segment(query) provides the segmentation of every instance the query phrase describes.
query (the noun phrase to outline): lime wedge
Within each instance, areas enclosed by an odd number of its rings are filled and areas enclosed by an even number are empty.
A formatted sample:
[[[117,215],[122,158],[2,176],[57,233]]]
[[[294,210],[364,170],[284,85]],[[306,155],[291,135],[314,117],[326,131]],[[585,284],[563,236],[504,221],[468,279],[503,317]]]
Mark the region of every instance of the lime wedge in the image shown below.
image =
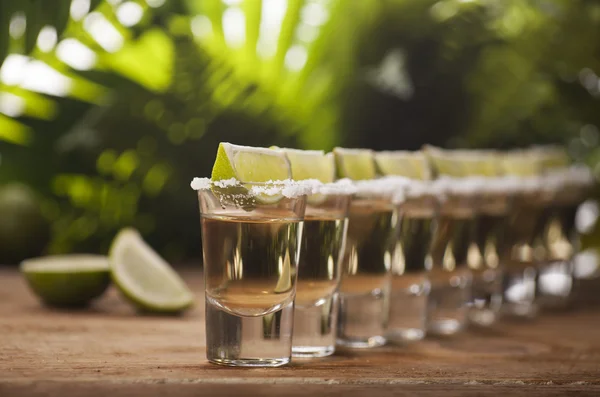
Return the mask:
[[[552,169],[568,167],[571,162],[570,157],[567,152],[565,148],[558,146],[539,146],[531,149],[532,155],[538,157],[540,162],[540,166],[543,171],[552,170]]]
[[[233,178],[242,183],[258,183],[290,179],[291,177],[291,167],[284,153],[280,151],[267,148],[252,147],[235,145],[228,143],[220,143],[212,172],[211,178],[213,181],[226,180]],[[255,197],[257,201],[264,203],[277,203],[283,196],[279,194],[260,194]],[[248,193],[247,188],[240,191],[238,186],[236,191],[225,191],[221,193],[229,193],[238,195]],[[251,206],[251,202],[247,205]]]
[[[532,155],[529,151],[523,150],[513,150],[515,151],[505,152],[500,162],[502,171],[506,175],[524,177],[537,176],[542,173],[542,164],[541,160],[538,156]]]
[[[461,176],[465,177],[472,176],[495,177],[501,174],[500,154],[496,151],[492,150],[452,150],[447,153],[460,165],[461,171]]]
[[[459,161],[446,150],[429,145],[425,145],[423,150],[429,162],[432,172],[436,177],[441,176],[459,177],[463,176],[464,172],[463,168]]]
[[[377,168],[380,174],[385,175],[392,175],[405,177],[418,180],[425,180],[430,179],[430,172],[426,157],[423,152],[418,151],[414,152],[404,151],[383,151],[381,152],[376,152],[374,156]]]
[[[23,261],[20,266],[21,271],[34,293],[47,305],[61,307],[80,307],[86,305],[103,294],[110,283],[110,277],[108,260],[105,256],[89,255],[65,255],[63,256],[50,256],[31,259]]]
[[[373,151],[368,149],[354,149],[342,148],[336,147],[333,151],[335,157],[337,168],[337,175],[341,178],[348,178],[354,180],[366,180],[373,179],[377,176],[374,159]]]
[[[303,150],[284,148],[279,150],[285,154],[290,163],[293,180],[300,180],[315,179],[325,183],[332,183],[335,179],[335,160],[332,153],[327,154],[323,151],[317,150]],[[307,202],[312,205],[316,205],[320,204],[326,200],[326,196],[319,194],[312,194],[307,197]]]
[[[280,151],[267,148],[252,147],[235,145],[228,143],[220,143],[212,172],[211,178],[213,181],[224,180],[234,178],[243,183],[264,182],[291,179],[290,165],[284,154]]]
[[[297,180],[316,179],[324,183],[332,183],[335,179],[335,160],[332,154],[325,154],[324,151],[316,150],[300,150],[296,149],[282,148],[280,151],[284,153],[289,161],[291,167],[292,179]]]
[[[193,305],[193,295],[183,281],[164,259],[159,256],[142,238],[138,232],[132,229],[124,229],[118,233],[112,244],[109,257],[111,273],[113,280],[124,296],[141,309],[146,311],[168,313],[179,312]]]

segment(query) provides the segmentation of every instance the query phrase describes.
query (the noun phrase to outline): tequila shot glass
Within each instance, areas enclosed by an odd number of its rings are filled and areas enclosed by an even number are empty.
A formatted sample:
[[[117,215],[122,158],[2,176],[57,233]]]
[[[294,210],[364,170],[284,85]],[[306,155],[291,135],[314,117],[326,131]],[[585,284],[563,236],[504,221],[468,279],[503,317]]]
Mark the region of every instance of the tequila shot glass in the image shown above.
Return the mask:
[[[477,247],[476,258],[470,262],[473,277],[469,310],[469,319],[472,324],[480,326],[490,326],[498,320],[501,310],[503,298],[502,282],[505,264],[507,260],[506,237],[506,231],[512,198],[509,184],[503,183],[503,178],[486,178],[481,180],[482,190],[478,197],[476,207],[475,241]]]
[[[576,280],[574,272],[574,257],[579,251],[579,236],[576,229],[575,222],[577,211],[580,205],[588,198],[593,181],[589,168],[576,166],[551,172],[544,178],[553,198],[547,209],[548,215],[544,238],[546,257],[539,269],[538,284],[538,294],[541,307],[549,309],[564,309],[569,307],[573,300]]]
[[[392,281],[387,340],[399,344],[420,340],[425,337],[427,325],[427,308],[430,285],[427,273],[432,263],[430,248],[431,242],[436,229],[438,206],[438,202],[428,189],[429,182],[421,181],[411,181],[398,205],[399,236],[396,246],[394,259],[392,263]]]
[[[291,358],[294,311],[294,302],[296,291],[297,269],[301,247],[307,191],[301,183],[290,182],[269,184],[216,182],[201,180],[195,184],[199,199],[201,220],[206,306],[205,320],[206,326],[206,354],[209,361],[220,365],[255,367],[274,367],[288,364]]]
[[[303,237],[300,254],[294,316],[293,344],[292,351],[294,357],[321,357],[333,354],[335,350],[339,304],[338,291],[340,279],[340,265],[345,243],[348,221],[348,206],[355,189],[349,180],[343,180],[330,184],[323,185],[317,193],[308,197],[304,223]]]
[[[439,212],[436,229],[432,239],[431,252],[432,264],[429,274],[431,289],[429,297],[427,319],[427,332],[434,335],[453,335],[465,328],[468,318],[468,304],[471,293],[471,284],[472,276],[468,266],[469,252],[475,247],[474,236],[476,218],[474,209],[475,205],[476,195],[471,186],[462,179],[444,178],[434,181],[438,186]]]
[[[391,268],[397,240],[398,213],[393,198],[395,192],[401,188],[400,181],[406,182],[405,178],[386,177],[380,179],[355,182],[358,190],[350,204],[348,230],[342,263],[342,277],[340,285],[340,311],[338,317],[338,331],[337,344],[342,347],[359,348],[372,348],[386,343],[391,287]]]
[[[523,318],[532,318],[536,316],[539,310],[538,293],[538,270],[546,255],[544,243],[544,231],[549,218],[547,208],[552,199],[552,195],[543,186],[541,177],[524,177],[518,182],[518,186],[515,190],[507,224],[506,235],[507,243],[505,247],[508,259],[505,265],[503,281],[503,297],[502,312],[508,315]]]

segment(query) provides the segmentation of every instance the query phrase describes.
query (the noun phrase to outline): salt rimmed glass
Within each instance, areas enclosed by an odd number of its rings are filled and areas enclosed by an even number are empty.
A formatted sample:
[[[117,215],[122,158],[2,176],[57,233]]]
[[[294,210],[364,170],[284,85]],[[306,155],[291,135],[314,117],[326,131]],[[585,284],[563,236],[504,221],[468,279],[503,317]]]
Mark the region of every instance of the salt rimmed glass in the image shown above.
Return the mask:
[[[398,213],[399,233],[391,270],[392,276],[390,306],[387,334],[387,339],[395,343],[404,343],[419,340],[425,337],[427,326],[427,312],[430,284],[427,273],[432,264],[430,248],[431,242],[436,229],[436,220],[439,204],[434,192],[430,189],[431,183],[424,181],[411,181],[398,199]]]
[[[235,366],[279,366],[287,364],[291,360],[294,307],[298,263],[301,245],[307,192],[313,192],[307,185],[288,181],[266,184],[240,183],[233,180],[214,182],[204,179],[195,179],[191,186],[197,190],[201,216],[206,302],[206,354],[209,361],[217,364]]]
[[[436,335],[453,335],[466,327],[472,275],[468,265],[470,251],[475,247],[474,234],[476,217],[475,208],[476,192],[471,184],[462,179],[442,178],[434,182],[438,191],[439,207],[437,226],[432,240],[431,249],[432,266],[429,272],[429,280],[431,284],[427,317],[427,327],[428,333]]]
[[[499,178],[481,178],[482,189],[477,198],[476,211],[475,241],[478,249],[477,256],[470,263],[472,274],[472,286],[469,307],[469,319],[471,323],[481,326],[489,326],[495,323],[499,318],[502,306],[503,297],[502,283],[505,263],[509,259],[506,247],[506,232],[512,199],[511,193],[513,184],[510,179],[498,177]]]
[[[545,211],[548,215],[544,233],[545,258],[539,268],[538,284],[537,289],[540,306],[545,308],[560,309],[567,308],[572,302],[575,287],[574,264],[574,258],[579,249],[579,238],[575,226],[575,219],[578,208],[588,196],[593,179],[589,169],[585,167],[572,167],[551,172],[545,176],[544,188],[552,194],[552,199]]]
[[[333,354],[335,350],[339,302],[338,293],[341,271],[341,258],[343,254],[348,222],[348,208],[352,194],[356,191],[350,180],[342,180],[321,186],[316,193],[308,197],[304,221],[303,237],[298,269],[298,276],[296,296],[292,353],[294,357],[323,357]]]
[[[502,311],[506,314],[524,318],[531,318],[537,315],[539,309],[537,285],[539,267],[544,259],[545,252],[544,239],[544,232],[548,218],[548,214],[546,210],[552,201],[553,197],[552,193],[543,188],[543,180],[539,177],[524,177],[518,178],[508,219],[506,233],[506,253],[507,259],[505,263],[503,281],[503,298]]]
[[[337,344],[344,347],[357,348],[370,348],[385,345],[389,311],[391,284],[391,268],[397,240],[398,212],[393,199],[394,195],[406,182],[405,178],[386,177],[381,179],[356,182],[357,191],[350,204],[348,230],[342,265],[342,277],[340,285],[340,310],[338,318],[338,331]]]

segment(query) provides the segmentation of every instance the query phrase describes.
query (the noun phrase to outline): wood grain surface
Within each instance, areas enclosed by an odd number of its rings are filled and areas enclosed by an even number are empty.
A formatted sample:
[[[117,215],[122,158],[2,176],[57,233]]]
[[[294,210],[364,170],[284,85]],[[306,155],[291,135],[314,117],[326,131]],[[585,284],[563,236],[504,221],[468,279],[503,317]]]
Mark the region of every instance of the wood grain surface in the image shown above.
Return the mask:
[[[290,367],[271,369],[224,368],[210,364],[205,360],[202,280],[200,271],[188,270],[182,275],[198,295],[196,307],[183,317],[157,317],[137,314],[113,289],[89,309],[81,311],[58,311],[43,307],[33,296],[16,270],[0,268],[0,396],[140,396],[261,395],[270,396],[333,395],[358,396],[373,393],[378,397],[420,394],[436,396],[526,394],[530,396],[573,395],[600,396],[600,308],[588,307],[569,312],[545,314],[530,322],[504,321],[493,329],[468,331],[454,338],[430,339],[407,346],[388,346],[368,351],[342,351],[329,358],[314,360],[296,360]]]

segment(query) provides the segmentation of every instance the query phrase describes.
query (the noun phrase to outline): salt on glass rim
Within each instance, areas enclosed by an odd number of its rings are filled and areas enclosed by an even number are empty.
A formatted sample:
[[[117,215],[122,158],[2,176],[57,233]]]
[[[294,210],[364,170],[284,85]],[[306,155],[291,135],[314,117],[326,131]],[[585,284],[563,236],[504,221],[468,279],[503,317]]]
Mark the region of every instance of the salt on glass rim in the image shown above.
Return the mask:
[[[194,178],[190,185],[193,190],[207,190],[214,186],[221,188],[240,187],[244,187],[248,189],[249,194],[253,196],[262,195],[282,195],[287,198],[297,198],[301,196],[317,193],[322,185],[320,181],[314,179],[299,181],[295,181],[290,179],[284,180],[271,181],[256,183],[244,183],[234,178],[225,180],[213,181],[208,178]]]
[[[329,183],[324,183],[316,188],[316,193],[324,195],[352,195],[356,194],[358,190],[353,181],[347,178],[345,178]]]
[[[396,200],[411,182],[411,179],[399,176],[387,176],[369,180],[359,180],[354,182],[356,189],[356,195],[360,197],[379,198],[388,199],[394,201]]]

